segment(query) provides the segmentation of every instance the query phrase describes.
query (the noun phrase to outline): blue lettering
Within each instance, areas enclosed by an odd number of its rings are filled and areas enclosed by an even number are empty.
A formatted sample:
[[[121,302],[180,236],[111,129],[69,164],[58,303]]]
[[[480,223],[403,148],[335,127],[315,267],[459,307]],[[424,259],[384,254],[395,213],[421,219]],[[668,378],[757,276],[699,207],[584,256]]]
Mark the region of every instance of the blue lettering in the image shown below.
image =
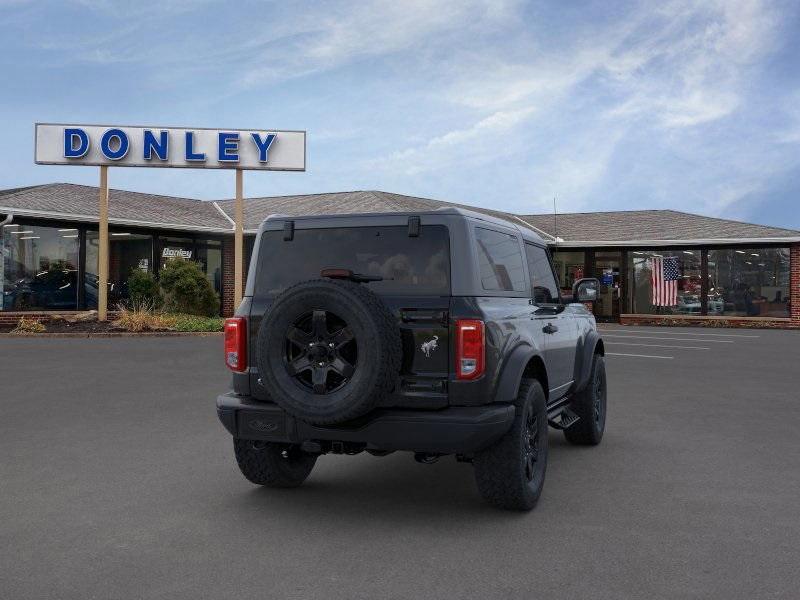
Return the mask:
[[[239,133],[230,133],[220,132],[218,136],[219,143],[218,154],[218,158],[219,162],[239,162],[238,148],[239,138]]]
[[[64,128],[64,158],[79,158],[85,156],[90,148],[89,139],[85,131],[79,128]],[[76,148],[76,141],[78,144]]]
[[[104,156],[110,160],[120,160],[127,154],[129,147],[129,141],[125,132],[119,129],[108,129],[103,135],[101,139],[101,150]],[[111,141],[116,138],[118,141],[117,150],[111,149]]]
[[[193,148],[194,140],[194,132],[190,131],[185,132],[185,161],[205,161],[206,159],[205,153],[195,153]]]
[[[268,160],[268,151],[276,137],[276,134],[267,134],[263,140],[258,133],[252,133],[251,136],[259,151],[259,161],[266,163]]]
[[[163,130],[159,132],[159,137],[158,141],[151,130],[144,130],[143,151],[143,159],[147,160],[151,160],[154,151],[159,160],[166,161],[168,154],[168,132]]]

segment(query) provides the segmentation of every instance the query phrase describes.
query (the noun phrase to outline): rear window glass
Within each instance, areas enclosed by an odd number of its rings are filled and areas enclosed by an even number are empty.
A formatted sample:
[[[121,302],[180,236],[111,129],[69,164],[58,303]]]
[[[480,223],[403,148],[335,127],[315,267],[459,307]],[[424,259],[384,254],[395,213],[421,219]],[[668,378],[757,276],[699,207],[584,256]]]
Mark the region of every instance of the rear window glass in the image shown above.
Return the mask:
[[[265,232],[260,244],[256,293],[263,295],[274,295],[301,281],[320,278],[322,269],[341,268],[365,275],[382,276],[384,280],[366,283],[370,290],[382,295],[448,295],[450,290],[450,264],[448,228],[440,225],[426,225],[421,227],[419,237],[409,237],[407,226],[337,228],[333,229],[295,229],[293,241],[284,241],[282,231]]]
[[[480,275],[483,289],[489,291],[525,291],[526,283],[522,256],[517,237],[512,235],[478,227],[475,229],[478,252]]]

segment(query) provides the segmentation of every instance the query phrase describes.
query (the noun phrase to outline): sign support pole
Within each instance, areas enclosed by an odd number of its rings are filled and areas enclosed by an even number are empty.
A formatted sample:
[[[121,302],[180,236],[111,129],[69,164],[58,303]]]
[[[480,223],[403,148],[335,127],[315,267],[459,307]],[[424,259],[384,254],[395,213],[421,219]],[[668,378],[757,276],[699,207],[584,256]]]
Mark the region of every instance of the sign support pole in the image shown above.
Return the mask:
[[[243,260],[244,256],[243,247],[243,223],[244,219],[243,200],[243,169],[236,169],[235,226],[235,232],[234,247],[235,245],[234,258],[235,265],[234,272],[234,311],[239,307],[243,297]]]
[[[109,253],[108,208],[109,202],[108,179],[108,166],[100,166],[99,217],[98,287],[98,300],[97,304],[98,316],[98,321],[107,321]]]

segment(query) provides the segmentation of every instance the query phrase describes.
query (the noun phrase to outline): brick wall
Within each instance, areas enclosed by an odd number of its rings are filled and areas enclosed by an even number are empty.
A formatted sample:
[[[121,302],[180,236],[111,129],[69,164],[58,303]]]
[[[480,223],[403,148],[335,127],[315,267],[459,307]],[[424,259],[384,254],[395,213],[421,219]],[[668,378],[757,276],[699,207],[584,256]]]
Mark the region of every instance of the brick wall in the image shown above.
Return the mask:
[[[800,320],[778,319],[758,317],[732,317],[665,315],[621,315],[619,323],[624,325],[669,326],[687,327],[691,326],[702,327],[760,328],[781,329],[800,329]]]
[[[234,251],[234,237],[226,237],[223,241],[223,248],[222,250],[223,258],[222,304],[222,313],[224,317],[229,317],[233,315],[235,309],[234,304],[234,274],[235,270]]]
[[[792,325],[800,327],[800,244],[796,244],[791,247],[790,256],[790,267],[791,271],[790,284],[790,300]]]
[[[0,311],[0,326],[16,325],[21,317],[38,320],[43,323],[58,319],[63,315],[65,316],[85,313],[90,311],[59,311],[55,312],[41,311]],[[108,320],[112,320],[118,317],[119,312],[114,310],[108,310]]]

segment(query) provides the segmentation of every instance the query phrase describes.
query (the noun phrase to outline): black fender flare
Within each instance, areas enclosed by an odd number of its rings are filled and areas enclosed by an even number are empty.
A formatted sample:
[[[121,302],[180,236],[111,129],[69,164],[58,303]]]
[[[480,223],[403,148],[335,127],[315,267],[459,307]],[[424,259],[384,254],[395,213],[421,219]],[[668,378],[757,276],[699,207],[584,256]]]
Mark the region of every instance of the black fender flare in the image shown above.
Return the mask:
[[[575,384],[574,391],[579,391],[585,388],[588,383],[591,372],[594,354],[597,353],[604,355],[604,346],[601,338],[598,332],[593,329],[588,332],[577,349],[576,355],[575,376]]]
[[[535,348],[528,344],[521,344],[514,349],[506,360],[500,376],[495,397],[495,402],[513,402],[516,400],[525,370],[532,359],[539,357],[542,361],[544,367],[544,362],[539,352]],[[546,382],[542,382],[543,388],[547,388]],[[545,394],[548,394],[548,389],[545,389]]]

